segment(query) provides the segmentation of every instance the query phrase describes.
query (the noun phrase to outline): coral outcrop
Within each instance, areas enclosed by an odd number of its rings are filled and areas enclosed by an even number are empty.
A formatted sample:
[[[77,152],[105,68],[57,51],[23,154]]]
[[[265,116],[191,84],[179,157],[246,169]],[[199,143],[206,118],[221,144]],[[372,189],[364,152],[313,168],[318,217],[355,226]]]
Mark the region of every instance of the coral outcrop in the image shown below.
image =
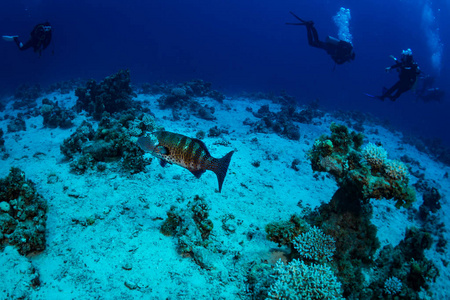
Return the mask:
[[[8,133],[9,132],[13,132],[26,131],[26,122],[25,122],[23,114],[20,113],[16,116],[18,117],[12,117],[12,118],[7,126]]]
[[[131,80],[129,70],[120,70],[119,72],[106,78],[98,84],[95,80],[89,80],[86,85],[86,87],[80,87],[76,89],[75,94],[78,98],[75,107],[77,112],[85,111],[94,117],[95,120],[101,120],[103,112],[113,113],[120,112],[132,108],[137,108],[139,104],[131,100],[135,95],[130,85]]]
[[[295,238],[308,230],[310,226],[307,222],[298,215],[294,214],[286,221],[282,221],[274,222],[270,223],[265,226],[265,230],[267,234],[266,238],[271,241],[277,243],[279,247],[283,245],[289,247],[291,251],[294,251],[294,246],[293,242]]]
[[[427,249],[431,243],[430,235],[424,234],[411,239],[411,231],[407,232],[405,239],[396,247],[397,251],[391,252],[392,246],[385,247],[381,252],[379,257],[375,262],[375,254],[380,245],[376,235],[376,227],[371,223],[372,207],[368,200],[372,198],[381,199],[395,199],[397,208],[404,207],[408,208],[415,199],[415,192],[409,185],[409,170],[403,162],[388,159],[387,151],[382,146],[369,143],[362,150],[363,135],[348,130],[344,125],[331,124],[331,136],[321,136],[315,143],[309,154],[313,171],[328,171],[336,180],[339,187],[329,203],[325,203],[305,217],[311,225],[318,227],[335,240],[336,250],[332,264],[338,270],[336,274],[343,287],[343,296],[347,298],[370,299],[393,297],[400,299],[417,299],[420,288],[427,289],[427,283],[436,277],[434,264],[424,259],[423,249]],[[370,270],[379,276],[372,278],[369,289],[363,274],[363,270]],[[404,261],[412,264],[404,270]],[[393,272],[399,267],[403,272]],[[401,281],[400,285],[392,276]],[[414,277],[414,280],[407,279]]]
[[[193,115],[199,118],[212,121],[216,119],[214,115],[215,110],[214,106],[200,103],[197,98],[207,97],[222,103],[225,98],[220,92],[211,89],[211,83],[206,83],[202,80],[193,80],[174,86],[167,85],[159,88],[160,89],[152,88],[164,94],[157,99],[158,103],[161,109],[172,109],[172,116],[173,120],[188,119]]]
[[[292,140],[300,140],[300,131],[297,125],[293,123],[296,117],[296,107],[292,105],[287,106],[283,106],[280,112],[274,113],[269,110],[269,105],[264,105],[255,113],[253,113],[254,116],[261,119],[260,121],[254,122],[247,120],[244,121],[244,125],[250,125],[252,129],[251,130],[252,132],[267,133],[272,132],[285,137]]]
[[[415,200],[415,190],[409,184],[409,173],[407,167],[401,162],[387,159],[387,153],[382,147],[370,143],[361,149],[363,138],[362,134],[351,132],[344,126],[333,123],[330,127],[332,133],[331,136],[321,136],[315,143],[309,154],[313,171],[327,172],[334,176],[340,188],[346,191],[349,196],[363,200],[367,200],[371,198],[382,199],[393,199],[397,208],[404,207],[409,207]]]
[[[173,205],[167,213],[167,218],[161,227],[161,233],[168,236],[172,236],[177,239],[178,249],[179,253],[184,256],[191,256],[197,264],[203,268],[208,269],[212,268],[213,262],[206,259],[208,257],[206,248],[210,242],[208,238],[213,228],[213,224],[209,217],[209,211],[210,209],[207,203],[203,198],[196,196],[193,201],[188,202],[187,208],[179,208]]]
[[[25,255],[31,252],[40,251],[44,250],[46,245],[45,231],[46,227],[46,217],[47,205],[46,201],[41,195],[37,193],[34,183],[26,179],[24,172],[17,168],[11,168],[9,175],[5,178],[0,180],[0,247],[11,245],[16,246],[20,254]]]
[[[105,169],[105,162],[118,162],[122,169],[128,172],[135,173],[143,171],[146,165],[150,164],[151,160],[143,157],[144,152],[136,144],[135,139],[147,131],[153,131],[160,129],[151,115],[143,113],[137,114],[131,110],[129,113],[125,113],[118,119],[108,115],[104,115],[96,131],[93,130],[93,126],[88,122],[84,122],[69,138],[65,139],[61,147],[61,151],[67,158],[71,160],[71,169],[76,173],[81,174],[96,167],[100,170]]]
[[[73,126],[72,120],[76,117],[74,111],[62,108],[58,104],[58,102],[53,102],[46,98],[42,99],[42,105],[40,109],[40,113],[42,114],[43,118],[43,124],[45,127],[54,128],[60,127],[61,128],[69,128]]]

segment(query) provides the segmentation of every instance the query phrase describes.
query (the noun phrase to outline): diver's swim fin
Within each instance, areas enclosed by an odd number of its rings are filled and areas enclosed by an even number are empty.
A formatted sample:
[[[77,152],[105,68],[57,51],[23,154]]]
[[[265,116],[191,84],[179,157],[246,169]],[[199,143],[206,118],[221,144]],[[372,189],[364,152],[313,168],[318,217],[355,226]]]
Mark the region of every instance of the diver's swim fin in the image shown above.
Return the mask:
[[[384,101],[384,99],[380,96],[376,96],[371,94],[365,93],[363,94],[369,97],[378,99]]]
[[[14,41],[14,37],[15,38],[19,37],[17,35],[13,36],[8,36],[4,35],[6,36],[2,36],[3,40],[8,41]]]
[[[365,93],[363,94],[365,95],[372,98],[376,98],[377,97],[371,94]]]

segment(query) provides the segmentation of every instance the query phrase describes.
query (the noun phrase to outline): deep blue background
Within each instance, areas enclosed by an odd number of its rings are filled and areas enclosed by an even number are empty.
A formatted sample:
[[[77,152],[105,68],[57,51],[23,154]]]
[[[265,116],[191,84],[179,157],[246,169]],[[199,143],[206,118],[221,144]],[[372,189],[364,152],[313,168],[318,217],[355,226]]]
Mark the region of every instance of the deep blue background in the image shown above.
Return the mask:
[[[278,92],[283,88],[303,104],[317,98],[321,104],[331,109],[360,110],[387,119],[405,131],[429,137],[439,137],[450,146],[449,127],[450,99],[448,57],[445,45],[441,72],[435,84],[448,91],[443,103],[418,103],[411,92],[405,93],[396,103],[379,101],[363,96],[365,92],[379,94],[382,86],[391,86],[397,79],[396,71],[386,75],[384,68],[392,64],[389,54],[400,56],[401,49],[412,48],[415,59],[426,73],[436,74],[431,65],[431,56],[422,22],[423,7],[429,0],[307,1],[287,1],[241,0],[213,1],[162,0],[152,1],[85,0],[73,1],[50,0],[20,1],[3,0],[0,5],[0,35],[18,34],[25,42],[34,24],[48,20],[54,28],[52,43],[40,58],[31,50],[20,52],[13,43],[0,41],[0,95],[9,95],[22,83],[39,83],[44,86],[52,83],[75,78],[93,78],[99,80],[124,68],[130,68],[133,84],[163,80],[178,82],[198,78],[214,83],[213,87],[229,95],[241,92],[270,91]],[[302,18],[314,20],[322,40],[328,35],[337,36],[337,28],[332,19],[341,6],[351,9],[350,28],[356,53],[356,61],[338,67],[333,71],[333,62],[325,52],[308,46],[305,27],[287,26],[284,22],[296,22],[289,12],[293,11]],[[450,1],[438,0],[432,4],[442,43],[448,46],[450,38]]]

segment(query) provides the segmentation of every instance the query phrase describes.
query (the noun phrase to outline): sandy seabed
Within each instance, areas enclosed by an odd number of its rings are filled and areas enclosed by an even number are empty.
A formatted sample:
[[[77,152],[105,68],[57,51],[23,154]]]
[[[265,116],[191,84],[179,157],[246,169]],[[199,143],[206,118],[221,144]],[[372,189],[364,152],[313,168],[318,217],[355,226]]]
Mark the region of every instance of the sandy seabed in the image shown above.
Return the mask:
[[[71,174],[69,165],[60,151],[60,146],[88,116],[82,114],[77,116],[71,129],[51,129],[43,127],[42,116],[26,119],[27,131],[5,134],[5,148],[10,157],[0,162],[0,177],[7,176],[11,167],[18,167],[35,183],[38,191],[48,202],[48,215],[46,232],[47,244],[43,252],[23,257],[9,245],[0,254],[0,299],[247,299],[245,277],[251,262],[264,260],[275,262],[276,258],[272,250],[278,245],[267,240],[264,228],[267,223],[287,219],[294,213],[300,213],[330,200],[337,188],[335,181],[329,176],[315,178],[306,154],[320,134],[330,134],[329,125],[336,120],[327,113],[317,125],[299,124],[301,135],[300,141],[289,140],[274,134],[250,133],[250,127],[242,124],[246,118],[257,120],[246,108],[250,107],[256,112],[263,104],[269,104],[272,112],[280,108],[268,100],[251,100],[243,98],[228,98],[221,104],[215,103],[217,121],[208,121],[192,117],[188,120],[172,121],[168,110],[159,110],[156,100],[157,96],[139,95],[136,100],[148,102],[159,123],[167,130],[194,137],[200,129],[206,132],[213,126],[227,129],[230,134],[213,138],[207,137],[203,140],[214,157],[221,157],[230,151],[235,150],[221,194],[217,190],[217,179],[213,172],[206,172],[199,180],[180,166],[170,165],[162,168],[155,159],[142,173],[128,175],[107,170],[103,172],[94,171],[81,175]],[[171,205],[183,206],[197,195],[204,198],[210,207],[210,218],[215,225],[210,238],[220,253],[204,253],[212,263],[211,271],[204,269],[189,257],[182,257],[177,251],[176,239],[163,235],[159,230]],[[450,194],[450,181],[442,177],[450,168],[432,159],[412,146],[402,143],[402,134],[376,125],[365,124],[365,142],[381,142],[391,158],[396,159],[405,154],[420,162],[427,179],[434,180],[441,185],[442,207],[438,216],[445,225],[444,238],[449,241],[448,233],[450,204],[445,196]],[[378,237],[382,245],[397,245],[404,237],[405,229],[416,224],[410,220],[406,209],[396,209],[390,200],[374,201],[373,223],[378,227]],[[448,253],[438,253],[433,246],[425,255],[439,268],[440,276],[430,287],[436,298],[449,299],[450,271],[443,263],[450,260]],[[57,100],[60,106],[72,107],[77,99],[73,93],[64,95],[53,93],[44,97]],[[229,214],[234,215],[235,231],[230,233],[224,229],[222,220]],[[31,287],[29,272],[33,267],[39,273],[40,287]],[[20,111],[14,111],[9,104],[1,115],[15,115]],[[300,159],[298,172],[290,167],[294,159]],[[3,117],[0,126],[6,132],[7,122]],[[418,194],[417,209],[422,203],[422,195]],[[94,224],[79,221],[95,218]],[[418,179],[411,176],[411,185]],[[253,165],[256,161],[260,162],[259,168]],[[213,101],[205,98],[199,102]]]

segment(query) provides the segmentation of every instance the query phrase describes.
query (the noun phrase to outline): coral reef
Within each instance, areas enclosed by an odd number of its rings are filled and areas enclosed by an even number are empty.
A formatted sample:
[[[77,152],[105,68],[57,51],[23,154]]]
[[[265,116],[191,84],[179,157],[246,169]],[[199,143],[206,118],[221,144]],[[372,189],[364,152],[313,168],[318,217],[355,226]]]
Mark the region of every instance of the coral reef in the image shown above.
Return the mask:
[[[296,118],[296,107],[292,105],[288,106],[283,106],[280,112],[274,113],[269,110],[269,105],[263,105],[257,112],[252,115],[262,120],[255,122],[248,120],[248,119],[244,121],[244,125],[251,125],[251,132],[266,133],[272,132],[292,140],[300,140],[300,132],[298,127],[293,122]]]
[[[77,129],[75,133],[65,140],[61,146],[61,152],[68,158],[72,160],[71,165],[72,170],[76,173],[81,174],[96,166],[100,170],[106,166],[98,162],[110,162],[119,161],[122,169],[128,172],[135,173],[143,171],[145,166],[149,164],[152,160],[143,157],[144,152],[139,148],[135,142],[135,137],[139,136],[146,131],[154,131],[159,129],[154,119],[151,115],[142,113],[138,114],[132,110],[117,119],[105,114],[100,123],[98,129],[94,132],[92,127],[89,123],[85,122]]]
[[[372,291],[373,295],[396,296],[396,299],[419,299],[418,293],[429,289],[429,283],[434,281],[438,275],[438,269],[425,256],[424,251],[432,246],[432,240],[431,235],[417,228],[411,228],[406,231],[405,238],[394,248],[390,245],[385,246],[381,251],[379,256],[375,263],[375,279],[368,288]]]
[[[276,279],[275,283],[271,286],[268,299],[343,299],[341,290],[341,286],[333,272],[329,266],[321,264],[307,264],[300,260],[294,260],[286,265],[280,259],[275,266],[275,275]]]
[[[215,90],[211,90],[211,83],[206,83],[201,80],[193,80],[174,86],[163,86],[156,90],[164,94],[157,100],[161,109],[172,109],[172,118],[175,120],[185,119],[186,121],[192,115],[205,120],[215,120],[214,113],[216,109],[212,106],[200,104],[195,98],[206,97],[210,98],[222,103],[225,98],[221,93]]]
[[[278,95],[273,92],[263,93],[265,92],[242,92],[240,96],[241,97],[246,98],[252,100],[270,100],[274,103],[276,104],[287,105],[291,105],[296,102],[295,97],[292,96],[288,94],[286,90],[281,90],[279,94],[280,95]]]
[[[251,295],[251,299],[259,300],[263,300],[267,299],[272,286],[275,282],[275,271],[272,265],[266,263],[260,262],[262,263],[254,263],[248,272],[247,277],[247,288]]]
[[[384,198],[396,200],[396,207],[409,207],[415,200],[415,190],[409,184],[409,173],[405,165],[400,162],[387,159],[387,153],[382,147],[370,143],[361,150],[363,136],[354,132],[349,132],[347,127],[333,123],[330,127],[332,133],[331,136],[321,136],[315,143],[309,154],[313,171],[325,171],[334,176],[340,188],[346,190],[349,195],[362,200],[367,200],[371,198],[382,199]]]
[[[322,229],[324,233],[333,237],[336,242],[336,252],[332,265],[336,267],[338,277],[343,286],[345,298],[372,299],[395,297],[399,299],[418,299],[419,290],[428,288],[427,282],[434,280],[436,276],[436,267],[424,258],[423,251],[431,245],[431,236],[425,232],[408,231],[405,238],[395,249],[390,246],[383,248],[379,257],[374,261],[375,252],[379,247],[379,242],[376,236],[376,227],[371,224],[372,206],[367,200],[371,198],[381,199],[383,198],[396,200],[396,207],[408,207],[415,199],[414,191],[409,185],[409,173],[407,168],[402,162],[389,160],[383,147],[370,143],[361,149],[363,136],[350,131],[345,126],[332,124],[331,128],[332,136],[322,136],[317,140],[309,154],[313,171],[326,171],[335,177],[339,187],[330,202],[323,204],[316,210],[305,217],[309,223]],[[373,270],[377,275],[376,279],[372,279],[368,288],[364,283],[363,270]],[[392,275],[401,281],[400,285],[394,280]]]
[[[5,178],[0,180],[0,246],[3,247],[8,244],[17,247],[20,254],[25,255],[31,252],[37,251],[41,251],[45,249],[45,236],[47,204],[44,198],[36,192],[35,186],[33,182],[25,178],[25,174],[18,168],[11,168],[9,175]]]
[[[213,228],[213,224],[209,218],[209,207],[206,201],[197,195],[192,202],[188,201],[187,208],[178,208],[173,205],[167,213],[167,218],[160,228],[162,234],[169,236],[174,236],[177,240],[179,253],[184,256],[190,256],[200,267],[211,270],[212,262],[205,258],[209,256],[205,253],[207,247],[210,242],[208,239]]]
[[[19,113],[15,118],[13,117],[7,127],[8,132],[13,132],[26,131],[26,124],[24,119],[23,118],[23,114]]]
[[[362,271],[364,269],[370,269],[373,264],[373,258],[380,245],[376,235],[377,231],[375,226],[371,222],[372,209],[370,205],[362,205],[360,201],[348,196],[343,189],[339,189],[330,201],[319,206],[316,210],[305,216],[305,218],[311,225],[319,227],[325,234],[332,237],[335,241],[336,250],[334,256],[332,264],[338,270],[336,274],[341,282],[345,297],[352,295],[357,298],[362,298],[361,294],[355,294],[355,291],[362,291],[365,280]]]
[[[101,82],[98,85],[95,80],[89,80],[84,88],[80,87],[76,89],[75,94],[78,98],[75,108],[78,113],[84,110],[94,117],[95,120],[100,120],[104,112],[114,113],[123,111],[132,108],[138,108],[138,103],[133,101],[131,97],[136,96],[133,92],[130,86],[130,75],[129,70],[120,70],[119,72],[106,78]]]
[[[93,128],[92,124],[86,121],[84,121],[69,138],[65,139],[60,147],[60,149],[63,155],[70,159],[74,157],[77,154],[82,152],[83,145],[94,138],[95,132]]]
[[[439,191],[436,187],[432,186],[428,188],[423,192],[423,203],[419,208],[419,216],[422,221],[428,220],[427,219],[430,214],[435,214],[441,208],[441,204],[440,202],[442,198],[442,197]]]
[[[53,102],[46,98],[42,99],[42,105],[40,109],[40,113],[42,114],[43,118],[43,123],[45,127],[54,128],[60,127],[63,128],[69,128],[73,126],[72,120],[75,118],[75,113],[71,110],[64,109],[58,106],[58,102]]]
[[[13,108],[15,109],[24,108],[33,108],[37,106],[36,100],[41,96],[42,92],[40,85],[36,84],[35,85],[21,84],[16,90],[14,95],[15,101],[13,104]]]
[[[293,252],[294,246],[293,242],[296,237],[305,232],[308,231],[309,227],[310,227],[308,223],[298,215],[294,214],[290,218],[289,220],[285,221],[274,222],[270,223],[265,226],[265,230],[267,234],[266,238],[271,241],[277,243],[280,248],[281,245],[288,246]]]

